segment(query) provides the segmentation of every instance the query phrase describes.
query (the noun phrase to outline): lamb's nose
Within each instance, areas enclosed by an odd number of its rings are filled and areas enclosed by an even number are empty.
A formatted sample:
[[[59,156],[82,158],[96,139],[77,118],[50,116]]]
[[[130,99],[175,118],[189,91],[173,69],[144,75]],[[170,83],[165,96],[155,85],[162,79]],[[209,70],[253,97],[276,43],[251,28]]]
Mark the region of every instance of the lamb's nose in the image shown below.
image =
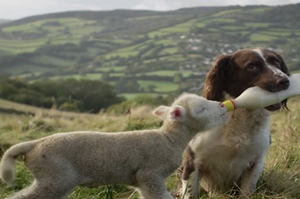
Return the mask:
[[[283,90],[284,89],[287,89],[290,85],[290,81],[287,77],[283,77],[285,78],[282,78],[277,81],[277,85],[281,86]]]

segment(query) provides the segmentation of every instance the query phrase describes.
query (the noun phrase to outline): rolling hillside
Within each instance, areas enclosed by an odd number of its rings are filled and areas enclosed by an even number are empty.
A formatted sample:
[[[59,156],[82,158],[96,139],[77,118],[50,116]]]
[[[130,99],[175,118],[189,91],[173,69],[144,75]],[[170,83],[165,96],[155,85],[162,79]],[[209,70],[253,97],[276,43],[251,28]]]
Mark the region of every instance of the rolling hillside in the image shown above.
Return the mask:
[[[0,19],[0,20],[0,25],[6,23],[8,23],[12,20]]]
[[[118,93],[127,97],[141,93],[153,93],[157,95],[162,95],[185,91],[196,91],[200,89],[206,73],[210,68],[215,57],[220,54],[233,52],[241,48],[256,46],[271,48],[284,55],[286,62],[292,70],[300,69],[299,49],[300,45],[300,17],[299,12],[300,4],[274,7],[260,6],[203,7],[189,8],[166,12],[150,11],[116,10],[112,11],[84,11],[59,13],[29,17],[0,25],[0,70],[5,76],[22,77],[32,81],[39,79],[76,78],[100,79],[113,85]]]

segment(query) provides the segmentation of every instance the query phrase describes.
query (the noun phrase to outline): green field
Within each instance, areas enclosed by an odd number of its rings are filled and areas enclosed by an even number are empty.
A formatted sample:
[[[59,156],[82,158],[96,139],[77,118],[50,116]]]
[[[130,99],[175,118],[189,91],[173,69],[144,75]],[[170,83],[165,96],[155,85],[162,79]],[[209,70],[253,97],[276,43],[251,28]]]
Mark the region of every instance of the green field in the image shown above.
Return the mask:
[[[82,130],[110,132],[126,131],[130,129],[145,129],[158,128],[161,124],[158,118],[154,117],[151,112],[155,108],[146,105],[136,107],[131,110],[131,118],[127,115],[117,115],[112,113],[108,114],[104,113],[96,114],[83,114],[63,112],[55,110],[45,110],[6,101],[0,100],[0,108],[10,109],[13,108],[20,111],[35,113],[35,116],[27,115],[21,115],[10,113],[0,113],[1,124],[0,145],[1,153],[10,146],[17,143],[51,135],[58,132],[66,132]],[[299,98],[292,98],[289,102],[290,111],[273,113],[271,122],[272,144],[266,158],[263,173],[259,180],[257,188],[254,195],[248,199],[298,199],[300,196],[299,186],[300,158],[300,125],[298,121],[300,119],[299,102]],[[133,189],[117,185],[113,190],[109,190],[110,187],[103,186],[98,188],[93,188],[79,187],[67,198],[74,199],[90,198],[99,199],[103,199],[113,195],[113,198],[120,199],[139,199],[138,195]],[[32,182],[33,178],[23,162],[22,157],[17,161],[16,168],[17,179],[15,188],[9,187],[0,182],[0,197],[4,198],[26,187]],[[170,191],[174,191],[180,182],[175,172],[166,180],[166,185]],[[229,194],[221,194],[217,198],[234,198]],[[124,94],[124,96],[131,98],[132,94]],[[204,194],[200,198],[211,198]]]
[[[176,74],[178,73],[182,74],[183,77],[187,77],[191,75],[192,74],[194,73],[190,71],[174,71],[164,70],[162,71],[149,72],[145,73],[137,74],[137,76],[144,75],[152,75],[161,76],[172,77]]]
[[[173,83],[165,82],[154,81],[150,81],[138,80],[138,82],[141,88],[144,88],[146,90],[150,90],[148,89],[150,85],[151,85],[155,86],[154,91],[157,92],[167,93],[168,92],[176,91],[178,87],[179,86]]]
[[[283,7],[257,6],[234,6],[218,8],[189,8],[181,10],[166,12],[134,13],[129,14],[121,10],[114,13],[109,12],[105,14],[100,12],[81,13],[80,11],[60,16],[37,17],[29,20],[25,18],[23,22],[9,24],[0,28],[0,71],[32,81],[49,78],[54,79],[72,77],[78,79],[85,78],[98,80],[103,78],[101,73],[110,73],[112,80],[105,79],[111,84],[118,78],[133,81],[143,81],[142,75],[154,75],[167,78],[165,87],[155,81],[151,82],[158,88],[153,90],[153,94],[164,92],[171,94],[177,92],[178,88],[185,87],[184,82],[188,80],[196,82],[202,81],[193,74],[208,72],[211,66],[206,64],[208,59],[212,64],[217,56],[224,53],[230,53],[242,48],[251,47],[263,47],[277,50],[284,55],[286,62],[293,65],[293,69],[300,69],[300,65],[295,61],[298,57],[297,51],[300,47],[300,34],[296,9],[298,6],[288,5]],[[176,84],[169,79],[182,69],[189,70],[193,72],[182,72],[184,80]],[[146,89],[150,83],[141,83],[142,88]],[[273,20],[274,12],[278,18]],[[193,65],[193,69],[188,68]]]

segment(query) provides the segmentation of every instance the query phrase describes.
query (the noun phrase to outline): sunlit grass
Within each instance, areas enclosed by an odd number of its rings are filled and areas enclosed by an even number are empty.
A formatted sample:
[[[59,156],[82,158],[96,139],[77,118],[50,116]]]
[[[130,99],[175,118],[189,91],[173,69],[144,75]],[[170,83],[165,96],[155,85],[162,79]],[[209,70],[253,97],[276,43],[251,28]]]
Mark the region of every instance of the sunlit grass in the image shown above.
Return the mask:
[[[63,132],[79,130],[89,130],[113,132],[135,129],[142,129],[157,128],[161,125],[160,121],[151,114],[152,107],[137,108],[132,109],[131,117],[128,115],[117,115],[112,113],[108,114],[102,113],[93,115],[91,114],[80,114],[60,112],[54,110],[50,111],[40,109],[36,109],[35,116],[7,114],[0,114],[1,123],[0,124],[0,147],[3,151],[11,145],[23,141],[30,140],[46,136],[58,132]],[[296,199],[300,198],[300,125],[300,101],[298,96],[289,100],[288,105],[291,111],[287,112],[277,112],[272,114],[271,130],[273,143],[266,157],[264,171],[258,183],[257,189],[254,195],[249,199]],[[101,199],[112,197],[118,199],[138,199],[138,196],[133,189],[117,185],[119,186],[105,186],[97,188],[91,188],[79,187],[67,198],[74,199],[80,199],[84,198]],[[0,182],[0,198],[3,198],[27,186],[31,183],[33,178],[28,170],[24,165],[22,159],[19,160],[16,167],[17,181],[15,188],[10,188]],[[175,190],[178,184],[178,179],[174,173],[166,182],[169,190]],[[9,106],[9,102],[3,100],[0,105]],[[225,194],[218,198],[232,198],[232,196]],[[202,195],[202,199],[208,198],[208,195]]]

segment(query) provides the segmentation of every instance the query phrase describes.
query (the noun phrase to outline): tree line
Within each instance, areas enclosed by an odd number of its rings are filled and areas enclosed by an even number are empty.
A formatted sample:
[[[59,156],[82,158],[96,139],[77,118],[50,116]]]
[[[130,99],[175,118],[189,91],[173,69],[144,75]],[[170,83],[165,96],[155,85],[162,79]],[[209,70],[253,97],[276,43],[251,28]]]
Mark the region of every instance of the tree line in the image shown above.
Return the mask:
[[[120,103],[125,100],[125,98],[117,96],[110,85],[101,81],[89,80],[84,79],[80,80],[72,79],[50,80],[44,80],[36,81],[33,83],[29,83],[23,79],[12,79],[4,78],[0,80],[0,98],[25,104],[47,108],[55,108],[66,111],[87,112],[96,113],[103,109],[105,109],[111,105]]]

